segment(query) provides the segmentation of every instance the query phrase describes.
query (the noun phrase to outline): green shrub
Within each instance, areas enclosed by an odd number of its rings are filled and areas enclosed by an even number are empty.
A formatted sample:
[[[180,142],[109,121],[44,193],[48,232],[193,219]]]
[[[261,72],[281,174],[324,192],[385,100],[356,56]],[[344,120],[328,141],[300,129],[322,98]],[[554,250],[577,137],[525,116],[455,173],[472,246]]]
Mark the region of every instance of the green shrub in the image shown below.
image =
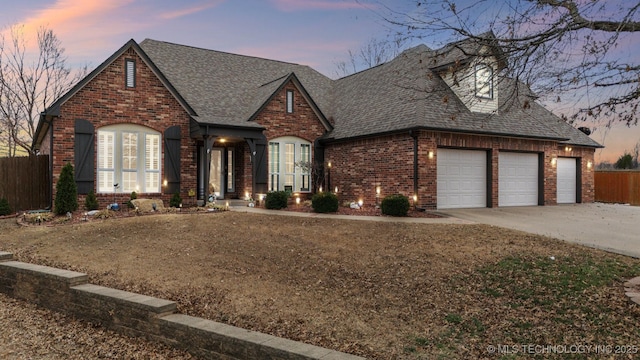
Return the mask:
[[[175,192],[171,198],[169,203],[170,207],[178,208],[182,202],[182,199],[179,193],[180,192]]]
[[[339,204],[338,197],[334,194],[330,192],[321,192],[315,194],[312,198],[312,207],[315,212],[321,213],[325,213],[334,212],[338,211]]]
[[[96,210],[100,207],[99,206],[95,192],[92,189],[87,196],[85,200],[85,208],[90,211],[92,210]]]
[[[62,216],[68,212],[73,212],[78,209],[77,186],[74,179],[74,167],[68,162],[62,169],[59,180],[56,185],[55,210],[55,213]]]
[[[288,197],[288,193],[285,191],[275,191],[267,193],[265,200],[265,208],[270,209],[281,209],[287,207]]]
[[[135,205],[131,201],[137,199],[137,193],[134,191],[133,191],[130,196],[130,200],[127,203],[128,207],[131,209],[135,208]]]
[[[396,216],[406,216],[408,211],[410,207],[409,198],[403,195],[398,194],[394,195],[390,195],[386,197],[382,200],[381,206],[381,210],[383,214],[387,215]]]
[[[7,199],[3,197],[4,198],[0,198],[0,216],[10,215],[12,212],[9,203]]]

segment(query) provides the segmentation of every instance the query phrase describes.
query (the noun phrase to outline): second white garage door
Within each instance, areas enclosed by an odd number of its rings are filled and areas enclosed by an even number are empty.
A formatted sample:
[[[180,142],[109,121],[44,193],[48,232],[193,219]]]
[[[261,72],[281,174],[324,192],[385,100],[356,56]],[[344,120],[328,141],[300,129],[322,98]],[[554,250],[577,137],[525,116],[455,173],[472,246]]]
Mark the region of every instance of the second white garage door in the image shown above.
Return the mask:
[[[533,206],[538,205],[538,195],[539,175],[538,177],[539,158],[538,154],[533,153],[500,152],[499,157],[499,187],[498,191],[499,197],[498,206]]]
[[[486,160],[487,156],[485,151],[449,149],[438,149],[437,156],[437,207],[441,209],[454,208],[462,208],[487,207],[486,187],[487,181]]]
[[[577,160],[574,158],[557,158],[557,204],[568,203],[576,203],[577,185],[577,166],[576,168]]]

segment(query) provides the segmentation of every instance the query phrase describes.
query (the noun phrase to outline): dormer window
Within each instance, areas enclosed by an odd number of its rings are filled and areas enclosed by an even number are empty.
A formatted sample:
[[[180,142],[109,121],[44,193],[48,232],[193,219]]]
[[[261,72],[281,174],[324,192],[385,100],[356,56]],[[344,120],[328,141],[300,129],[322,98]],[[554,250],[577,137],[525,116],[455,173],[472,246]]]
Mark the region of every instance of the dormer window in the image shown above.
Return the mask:
[[[135,60],[131,59],[126,59],[125,62],[125,78],[126,88],[135,88],[136,84],[136,78],[135,74],[136,68]]]
[[[485,64],[479,64],[475,66],[475,96],[480,98],[493,99],[494,96],[493,91],[493,71],[491,67]]]

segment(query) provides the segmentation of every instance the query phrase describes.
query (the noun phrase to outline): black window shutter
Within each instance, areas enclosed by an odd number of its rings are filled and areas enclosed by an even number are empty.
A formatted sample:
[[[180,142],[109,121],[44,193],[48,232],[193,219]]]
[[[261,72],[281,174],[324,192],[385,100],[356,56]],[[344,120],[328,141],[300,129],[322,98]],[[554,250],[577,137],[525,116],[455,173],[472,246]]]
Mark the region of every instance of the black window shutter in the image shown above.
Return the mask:
[[[255,191],[258,193],[266,193],[268,189],[268,178],[267,147],[266,141],[262,140],[258,140],[255,145],[255,149],[256,153],[255,158],[256,163],[255,168],[256,173],[254,174],[255,178],[255,183],[256,187]]]
[[[79,119],[75,121],[74,151],[75,173],[75,178],[78,194],[87,194],[94,189],[94,174],[95,148],[94,144],[95,140],[95,133],[93,124],[87,120]]]
[[[173,126],[166,129],[164,133],[164,171],[167,182],[165,193],[169,193],[172,194],[180,191],[180,159],[181,137],[181,133],[180,126]]]

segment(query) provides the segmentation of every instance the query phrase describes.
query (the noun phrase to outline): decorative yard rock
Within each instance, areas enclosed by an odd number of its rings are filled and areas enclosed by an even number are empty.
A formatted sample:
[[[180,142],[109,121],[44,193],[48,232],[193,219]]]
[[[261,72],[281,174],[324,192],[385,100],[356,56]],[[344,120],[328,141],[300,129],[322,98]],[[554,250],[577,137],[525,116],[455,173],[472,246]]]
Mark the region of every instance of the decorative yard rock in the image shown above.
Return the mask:
[[[130,201],[136,209],[137,207],[139,212],[150,212],[161,211],[165,210],[162,199],[135,199]]]
[[[625,289],[625,293],[630,299],[632,301],[639,305],[640,305],[640,277],[636,277],[624,283]]]

